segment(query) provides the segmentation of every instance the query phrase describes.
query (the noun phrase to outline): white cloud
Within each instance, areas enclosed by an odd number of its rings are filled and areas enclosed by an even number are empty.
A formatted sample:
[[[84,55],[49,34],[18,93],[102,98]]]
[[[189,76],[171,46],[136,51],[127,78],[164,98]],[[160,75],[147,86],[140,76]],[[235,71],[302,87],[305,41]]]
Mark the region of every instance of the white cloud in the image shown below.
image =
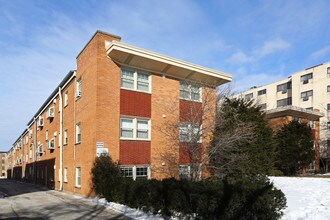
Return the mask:
[[[312,53],[309,57],[312,59],[318,59],[330,54],[330,45],[328,45]]]
[[[240,50],[231,55],[229,59],[227,59],[228,62],[236,64],[243,63],[250,63],[255,62],[271,54],[288,49],[290,47],[290,43],[282,39],[278,38],[268,41],[264,42],[262,46],[256,49],[251,52],[251,55],[248,55]]]

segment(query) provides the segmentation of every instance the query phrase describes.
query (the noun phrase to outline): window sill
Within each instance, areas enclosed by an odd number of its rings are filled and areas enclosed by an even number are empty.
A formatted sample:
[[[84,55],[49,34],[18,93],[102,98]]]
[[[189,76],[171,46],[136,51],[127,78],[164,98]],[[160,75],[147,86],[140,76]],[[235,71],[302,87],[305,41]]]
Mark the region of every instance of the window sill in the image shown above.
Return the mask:
[[[151,141],[151,139],[145,139],[131,138],[126,138],[120,137],[120,140],[131,141]]]
[[[147,94],[151,94],[151,92],[144,91],[132,89],[121,87],[119,88],[121,89],[131,91],[143,93]]]
[[[190,101],[193,102],[202,103],[202,102],[200,99],[199,101],[195,100],[188,99],[182,98],[179,97],[180,100]]]
[[[81,144],[81,142],[77,142],[77,143],[74,144],[77,145]]]
[[[81,189],[81,185],[79,186],[75,186],[75,188],[80,189]]]
[[[81,96],[77,96],[79,97],[75,97],[75,101],[79,101],[77,100],[81,99]]]

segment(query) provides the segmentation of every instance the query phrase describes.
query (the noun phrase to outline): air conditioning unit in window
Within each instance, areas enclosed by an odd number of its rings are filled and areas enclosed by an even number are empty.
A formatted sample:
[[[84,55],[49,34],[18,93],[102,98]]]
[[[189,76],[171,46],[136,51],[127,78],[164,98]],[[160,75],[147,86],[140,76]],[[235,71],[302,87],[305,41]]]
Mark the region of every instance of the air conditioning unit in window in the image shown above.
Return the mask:
[[[303,84],[307,84],[309,81],[310,80],[303,80]]]
[[[310,99],[308,97],[304,97],[303,100],[304,101],[308,101]]]
[[[42,145],[39,145],[37,148],[36,153],[38,154],[42,154],[43,153],[42,150]]]
[[[37,126],[39,127],[43,127],[44,126],[44,122],[42,117],[40,117],[37,121]]]
[[[76,98],[80,98],[81,96],[81,91],[77,91],[76,94]]]
[[[49,118],[53,118],[54,116],[54,107],[51,107],[47,110],[46,115],[47,120]]]
[[[48,150],[52,150],[55,149],[55,139],[53,139],[47,142],[47,148]]]
[[[287,90],[283,90],[282,93],[282,94],[286,94],[287,92]]]

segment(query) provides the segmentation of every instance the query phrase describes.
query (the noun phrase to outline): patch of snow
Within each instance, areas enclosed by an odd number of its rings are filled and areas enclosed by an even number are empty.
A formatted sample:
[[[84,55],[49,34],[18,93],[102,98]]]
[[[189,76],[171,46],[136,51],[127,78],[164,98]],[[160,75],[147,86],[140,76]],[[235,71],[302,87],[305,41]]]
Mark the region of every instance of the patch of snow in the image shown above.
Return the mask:
[[[270,177],[271,181],[273,181],[274,185],[284,193],[286,197],[287,201],[287,207],[284,211],[284,216],[281,218],[284,220],[313,220],[330,219],[330,195],[329,191],[330,187],[330,178],[321,178],[299,177]]]

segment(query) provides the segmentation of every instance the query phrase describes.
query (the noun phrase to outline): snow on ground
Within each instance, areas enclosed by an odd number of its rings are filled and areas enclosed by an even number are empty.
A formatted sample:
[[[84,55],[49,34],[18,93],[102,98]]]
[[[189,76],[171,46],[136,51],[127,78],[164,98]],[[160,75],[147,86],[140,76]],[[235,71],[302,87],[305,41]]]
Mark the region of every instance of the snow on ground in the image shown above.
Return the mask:
[[[299,177],[269,177],[274,183],[274,185],[284,193],[287,199],[287,207],[284,212],[283,220],[317,220],[330,219],[330,178],[321,178]]]

